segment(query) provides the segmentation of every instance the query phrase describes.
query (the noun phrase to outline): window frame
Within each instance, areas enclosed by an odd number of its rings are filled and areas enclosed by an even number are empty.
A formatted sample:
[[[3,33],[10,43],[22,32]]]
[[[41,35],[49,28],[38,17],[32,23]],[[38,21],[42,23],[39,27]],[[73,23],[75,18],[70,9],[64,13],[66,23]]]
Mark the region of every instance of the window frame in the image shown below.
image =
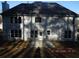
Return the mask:
[[[39,32],[39,35],[42,36],[43,36],[43,32]]]
[[[21,37],[21,33],[22,33],[21,29],[17,30],[15,29],[16,30],[11,30],[11,37]]]
[[[14,23],[13,19],[15,18],[11,17],[10,18],[10,23]]]
[[[40,16],[36,16],[38,17],[35,17],[35,23],[41,23],[42,22],[42,18]]]
[[[50,35],[51,31],[49,30],[47,30],[47,35]]]
[[[77,32],[79,32],[79,29],[77,29]]]
[[[16,17],[10,17],[10,23],[13,24],[21,23],[22,21],[21,22],[21,17],[14,16]]]
[[[64,38],[72,38],[72,31],[70,30],[65,30],[64,33]],[[66,31],[66,32],[65,33],[65,31]]]

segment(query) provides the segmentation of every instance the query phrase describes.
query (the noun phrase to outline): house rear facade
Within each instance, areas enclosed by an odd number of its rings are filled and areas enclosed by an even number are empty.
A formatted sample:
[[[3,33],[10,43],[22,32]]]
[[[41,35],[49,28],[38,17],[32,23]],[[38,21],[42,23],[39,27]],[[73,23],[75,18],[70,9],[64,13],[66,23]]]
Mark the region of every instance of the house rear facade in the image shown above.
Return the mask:
[[[75,25],[75,21],[77,17],[77,14],[74,12],[62,6],[57,3],[40,2],[26,3],[22,3],[10,9],[7,7],[6,9],[4,6],[4,5],[9,6],[5,1],[3,5],[3,11],[4,9],[3,14],[2,12],[3,22],[3,29],[5,36],[6,39],[11,40],[26,40],[24,41],[33,40],[51,40],[66,41],[75,41],[77,40],[75,36],[76,29]],[[5,8],[6,10],[4,10]]]

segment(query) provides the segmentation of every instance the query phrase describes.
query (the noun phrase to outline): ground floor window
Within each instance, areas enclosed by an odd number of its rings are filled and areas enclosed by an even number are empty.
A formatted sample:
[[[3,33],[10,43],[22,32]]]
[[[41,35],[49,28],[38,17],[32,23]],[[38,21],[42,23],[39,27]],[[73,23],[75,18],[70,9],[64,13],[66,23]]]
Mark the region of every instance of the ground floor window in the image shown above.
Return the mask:
[[[72,34],[71,30],[65,30],[64,33],[64,38],[71,38]]]
[[[11,30],[11,37],[21,37],[21,30]]]
[[[31,33],[31,37],[33,37],[34,33],[34,31],[32,29],[30,35]]]
[[[32,37],[37,37],[38,35],[38,31],[36,30],[31,30],[31,34],[30,32],[31,36]]]

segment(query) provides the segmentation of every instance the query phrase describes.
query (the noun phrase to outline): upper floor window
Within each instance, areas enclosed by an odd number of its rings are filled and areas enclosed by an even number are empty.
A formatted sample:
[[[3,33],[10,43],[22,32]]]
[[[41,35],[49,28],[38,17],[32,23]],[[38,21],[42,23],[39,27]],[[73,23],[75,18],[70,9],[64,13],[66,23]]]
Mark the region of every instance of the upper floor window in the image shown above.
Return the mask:
[[[79,32],[79,29],[77,29],[77,32]]]
[[[79,41],[79,34],[77,34],[77,38]]]
[[[42,36],[42,32],[40,32],[40,36]]]
[[[50,30],[49,31],[48,29],[47,34],[50,35]]]
[[[14,22],[17,23],[18,23],[18,21],[17,17],[14,17]]]
[[[13,17],[10,18],[10,23],[13,23]]]
[[[10,19],[10,23],[21,23],[21,17],[11,17]]]
[[[18,23],[21,23],[21,17],[18,17]]]
[[[37,16],[35,19],[35,22],[41,22],[41,17]]]

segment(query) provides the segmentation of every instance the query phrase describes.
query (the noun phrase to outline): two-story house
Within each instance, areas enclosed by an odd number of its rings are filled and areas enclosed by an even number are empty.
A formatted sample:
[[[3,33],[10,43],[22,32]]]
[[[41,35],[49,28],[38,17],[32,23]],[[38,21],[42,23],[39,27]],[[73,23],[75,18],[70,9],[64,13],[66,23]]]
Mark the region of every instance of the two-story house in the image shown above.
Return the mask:
[[[76,41],[75,34],[75,21],[77,17],[77,14],[74,12],[62,6],[57,3],[50,2],[52,3],[44,2],[40,2],[26,3],[22,3],[10,9],[9,8],[9,4],[8,6],[7,2],[3,2],[2,6],[3,10],[2,16],[3,18],[3,29],[5,36],[6,39],[12,40],[16,39],[14,40],[19,40],[19,39],[27,41],[28,40],[52,40],[67,41]]]

